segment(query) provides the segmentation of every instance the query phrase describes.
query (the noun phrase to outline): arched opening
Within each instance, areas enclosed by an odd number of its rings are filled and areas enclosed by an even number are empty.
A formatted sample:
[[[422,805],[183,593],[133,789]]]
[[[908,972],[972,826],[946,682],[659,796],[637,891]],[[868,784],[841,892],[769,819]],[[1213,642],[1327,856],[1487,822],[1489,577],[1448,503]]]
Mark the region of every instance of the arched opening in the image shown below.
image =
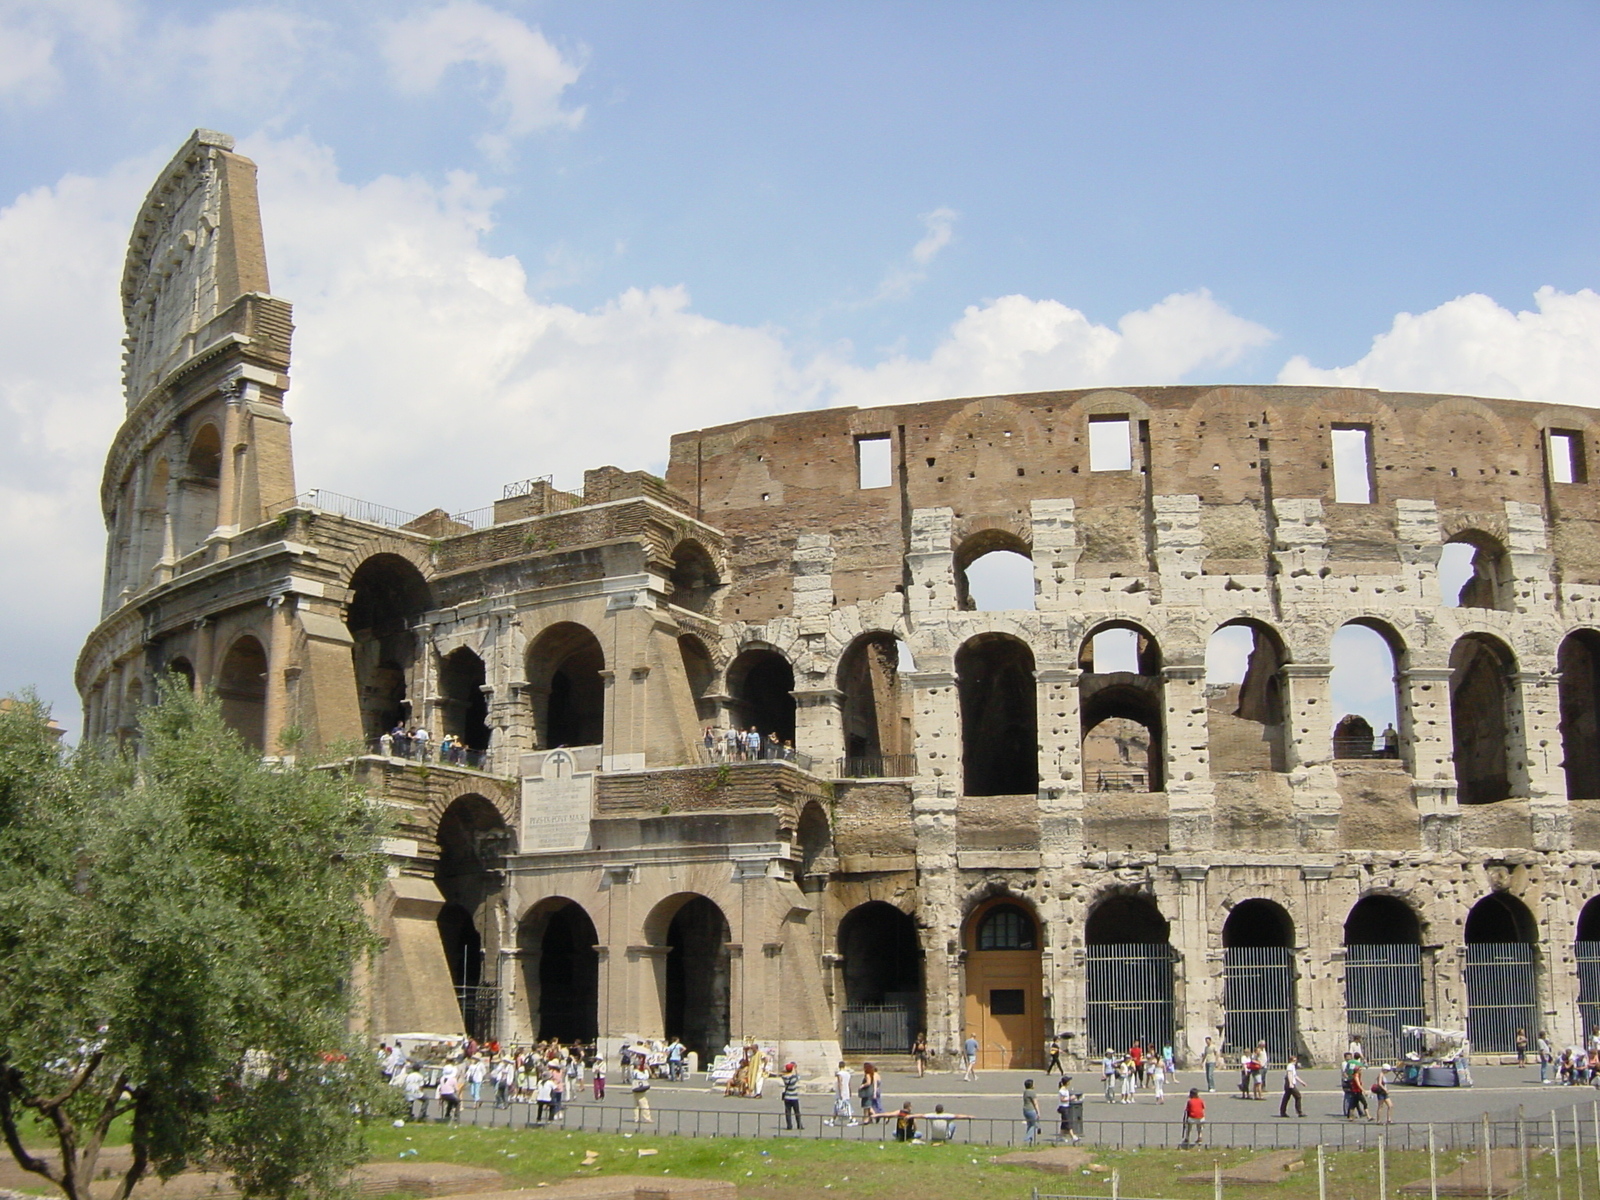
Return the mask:
[[[1441,606],[1508,610],[1512,609],[1513,589],[1509,558],[1499,540],[1481,531],[1468,530],[1451,537],[1442,548],[1438,565]]]
[[[1509,678],[1516,668],[1514,658],[1504,644],[1486,635],[1470,634],[1457,641],[1450,656],[1450,692],[1455,770],[1460,804],[1493,803],[1512,795],[1508,761],[1508,740],[1512,695]]]
[[[826,872],[833,864],[831,828],[827,816],[821,804],[811,800],[802,809],[797,825],[796,839],[800,856],[800,873],[802,877]]]
[[[923,1029],[922,952],[913,918],[893,905],[875,900],[852,909],[840,923],[838,937],[845,1002],[841,1010],[841,1049],[848,1054],[908,1054],[917,1032]]]
[[[168,661],[166,665],[166,671],[180,678],[185,689],[191,692],[195,691],[196,674],[192,664],[188,658],[183,656],[178,656]]]
[[[179,509],[176,532],[178,556],[182,557],[196,549],[214,532],[218,522],[219,494],[222,454],[221,438],[216,426],[208,422],[199,427],[190,443],[179,484]]]
[[[1480,900],[1469,913],[1464,927],[1465,953],[1464,981],[1467,998],[1467,1033],[1474,1047],[1482,1053],[1509,1053],[1514,1051],[1516,1030],[1524,1029],[1531,1040],[1539,1027],[1536,964],[1537,925],[1523,901],[1505,892],[1494,892]]]
[[[144,701],[143,681],[135,676],[128,684],[125,690],[118,739],[120,743],[136,746],[138,742]]]
[[[1341,627],[1331,640],[1330,714],[1342,714],[1333,730],[1333,757],[1399,759],[1401,738],[1397,728],[1399,656],[1398,641],[1387,631],[1354,621]]]
[[[1137,626],[1121,622],[1099,627],[1085,641],[1079,653],[1079,691],[1084,789],[1090,792],[1157,792],[1164,789],[1164,698],[1160,650],[1152,636]]]
[[[523,920],[519,933],[519,948],[532,1035],[539,1039],[591,1043],[599,1034],[599,938],[593,921],[583,906],[561,897],[540,902]]]
[[[1600,632],[1586,629],[1576,631],[1562,641],[1558,655],[1560,726],[1567,791],[1569,799],[1600,799]]]
[[[490,732],[487,722],[488,698],[484,691],[486,672],[484,661],[470,649],[463,647],[452,652],[441,661],[439,671],[439,685],[443,733],[451,735],[469,751],[482,752],[489,747]]]
[[[697,720],[704,722],[713,721],[716,716],[715,703],[709,698],[715,677],[715,671],[712,658],[704,643],[695,635],[685,634],[679,636],[677,640],[681,659],[694,703]]]
[[[1033,651],[1023,642],[1004,634],[982,634],[961,645],[955,657],[961,713],[964,792],[967,796],[1034,795],[1038,787],[1037,692]]]
[[[858,638],[843,655],[838,672],[845,755],[839,774],[843,777],[904,777],[915,773],[910,761],[910,717],[907,694],[901,688],[899,670],[903,645],[890,633],[875,633]]]
[[[1126,1051],[1136,1040],[1148,1047],[1175,1045],[1174,956],[1169,940],[1169,924],[1151,897],[1118,893],[1102,900],[1090,911],[1085,929],[1086,955],[1086,1052],[1090,1055]]]
[[[246,635],[235,641],[224,658],[218,674],[216,689],[224,722],[239,734],[246,744],[265,751],[266,730],[267,655],[256,637]]]
[[[717,590],[721,585],[713,559],[701,543],[690,538],[678,543],[672,554],[672,568],[669,580],[669,602],[677,607],[704,614],[711,613]]]
[[[774,734],[780,743],[792,743],[795,733],[794,672],[788,660],[774,649],[752,648],[741,653],[730,666],[727,675],[734,722],[741,729],[755,728],[762,735],[763,747]]]
[[[416,567],[399,555],[379,554],[364,561],[350,580],[351,597],[345,621],[353,639],[352,654],[364,733],[369,742],[396,726],[416,719],[407,696],[409,676],[416,662],[418,643],[413,626],[432,605],[430,588]]]
[[[728,1044],[730,1033],[731,959],[729,950],[730,930],[722,910],[706,896],[673,897],[659,906],[650,924],[661,925],[665,910],[677,905],[665,925],[662,943],[669,949],[664,962],[663,999],[663,1032],[668,1038],[676,1036],[707,1065]]]
[[[1206,657],[1207,737],[1212,773],[1288,770],[1287,735],[1280,671],[1288,657],[1276,632],[1256,622],[1242,620],[1225,624],[1209,638]]]
[[[1401,1033],[1404,1026],[1424,1026],[1420,922],[1411,906],[1392,896],[1372,895],[1363,898],[1351,908],[1344,925],[1346,1014],[1349,1037],[1360,1037],[1366,1058],[1394,1059],[1410,1050],[1422,1050],[1420,1037]]]
[[[1010,897],[998,897],[979,906],[969,917],[965,928],[967,992],[965,1002],[966,1030],[979,1040],[979,1066],[997,1069],[1023,1069],[1043,1066],[1044,1030],[1041,933],[1037,919],[1031,911]]]
[[[606,667],[603,651],[597,638],[587,627],[565,621],[547,628],[536,640],[527,655],[527,677],[534,710],[536,728],[540,749],[600,744],[604,741],[605,693],[603,674]]]
[[[1036,590],[1030,548],[1016,534],[992,529],[978,532],[965,539],[957,550],[953,558],[958,608],[969,611],[1030,611],[1034,609]]]
[[[1600,1029],[1600,896],[1587,901],[1580,913],[1576,928],[1575,951],[1579,983],[1580,1034],[1592,1035],[1596,1029]]]
[[[434,867],[434,882],[446,903],[438,918],[441,943],[465,1029],[480,1041],[495,1034],[498,1003],[498,945],[492,944],[497,929],[494,914],[502,890],[500,870],[510,842],[510,832],[497,808],[483,796],[469,795],[456,798],[442,815],[435,836],[439,856]]]
[[[1235,905],[1223,926],[1224,964],[1224,1051],[1243,1052],[1264,1043],[1271,1062],[1284,1062],[1289,1054],[1299,1052],[1293,955],[1294,929],[1291,917],[1280,905],[1266,899],[1249,899]]]

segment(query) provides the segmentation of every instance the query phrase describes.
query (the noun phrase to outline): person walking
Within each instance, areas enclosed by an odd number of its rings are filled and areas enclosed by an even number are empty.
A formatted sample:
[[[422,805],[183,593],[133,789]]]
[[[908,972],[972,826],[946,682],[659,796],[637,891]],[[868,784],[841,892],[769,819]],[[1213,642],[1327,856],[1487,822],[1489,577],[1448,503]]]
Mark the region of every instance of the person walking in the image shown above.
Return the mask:
[[[1155,1101],[1159,1104],[1164,1104],[1166,1076],[1166,1068],[1164,1060],[1157,1058],[1151,1060],[1147,1069],[1147,1077],[1151,1080]]]
[[[965,1079],[970,1082],[976,1081],[977,1077],[976,1066],[979,1049],[979,1042],[974,1033],[969,1033],[963,1044],[963,1055],[965,1075]]]
[[[1284,1069],[1284,1079],[1282,1099],[1280,1105],[1279,1118],[1287,1118],[1289,1104],[1292,1099],[1296,1109],[1297,1117],[1304,1118],[1302,1084],[1298,1069],[1298,1056],[1290,1055]]]
[[[859,1124],[854,1115],[851,1104],[851,1085],[852,1073],[845,1061],[840,1061],[835,1074],[835,1097],[832,1117],[823,1123],[829,1126],[844,1124],[854,1126]]]
[[[636,1060],[631,1069],[631,1091],[633,1099],[633,1109],[636,1128],[640,1125],[655,1123],[649,1105],[648,1092],[651,1086],[649,1074],[642,1060]]]
[[[1376,1103],[1371,1119],[1386,1124],[1392,1123],[1393,1103],[1387,1083],[1387,1073],[1392,1072],[1393,1068],[1390,1064],[1380,1064],[1376,1069],[1376,1076],[1371,1089],[1371,1094]]]
[[[1059,1083],[1057,1111],[1061,1138],[1076,1144],[1080,1139],[1077,1131],[1073,1128],[1072,1115],[1072,1105],[1075,1098],[1070,1088],[1071,1076],[1063,1075]]]
[[[1062,1075],[1066,1075],[1061,1062],[1061,1049],[1058,1036],[1051,1036],[1046,1050],[1050,1056],[1045,1069],[1047,1075],[1053,1072]]]
[[[800,1108],[800,1077],[795,1062],[785,1063],[781,1076],[782,1096],[786,1129],[804,1130],[803,1121]]]
[[[442,1071],[436,1092],[441,1103],[440,1123],[459,1123],[460,1097],[460,1084],[457,1065],[449,1064]]]
[[[488,1077],[488,1065],[482,1054],[475,1056],[467,1070],[467,1079],[471,1101],[475,1112],[481,1105],[482,1091],[483,1085]]]
[[[1102,1057],[1102,1079],[1105,1099],[1108,1103],[1115,1102],[1117,1086],[1117,1061],[1109,1049]]]
[[[1221,1055],[1212,1038],[1208,1036],[1205,1040],[1201,1058],[1205,1070],[1206,1090],[1209,1094],[1215,1092],[1215,1077],[1216,1071],[1221,1062]]]
[[[411,1119],[420,1123],[425,1123],[427,1118],[428,1100],[425,1090],[425,1078],[420,1068],[416,1063],[411,1063],[403,1079],[403,1092],[407,1105],[408,1113]]]
[[[1529,1039],[1525,1028],[1520,1027],[1515,1030],[1514,1041],[1514,1047],[1516,1055],[1516,1065],[1524,1068],[1527,1064],[1527,1054]]]
[[[1033,1146],[1037,1140],[1039,1129],[1039,1116],[1038,1099],[1033,1079],[1029,1078],[1024,1083],[1022,1098],[1022,1113],[1025,1124],[1024,1146]]]
[[[1197,1147],[1203,1144],[1203,1128],[1205,1120],[1205,1104],[1197,1088],[1191,1088],[1184,1109],[1182,1121],[1182,1140],[1179,1148],[1187,1148],[1192,1145]]]
[[[593,1098],[597,1101],[603,1101],[605,1094],[606,1074],[607,1070],[604,1055],[597,1055],[594,1062],[592,1073]]]
[[[925,1032],[919,1031],[916,1035],[911,1050],[916,1066],[916,1074],[918,1078],[925,1077],[928,1053]]]
[[[1252,1081],[1252,1098],[1258,1100],[1264,1100],[1267,1075],[1270,1059],[1267,1043],[1263,1040],[1258,1042],[1254,1056],[1256,1065]]]
[[[875,1120],[880,1113],[881,1097],[881,1083],[879,1075],[873,1063],[865,1061],[858,1093],[861,1105],[861,1118],[864,1123],[869,1123]]]
[[[1551,1066],[1554,1060],[1553,1049],[1545,1033],[1540,1031],[1537,1037],[1536,1047],[1539,1060],[1541,1085],[1548,1085],[1551,1081]]]
[[[1117,1072],[1121,1103],[1130,1104],[1135,1103],[1138,1082],[1134,1067],[1132,1055],[1121,1058],[1117,1064]]]

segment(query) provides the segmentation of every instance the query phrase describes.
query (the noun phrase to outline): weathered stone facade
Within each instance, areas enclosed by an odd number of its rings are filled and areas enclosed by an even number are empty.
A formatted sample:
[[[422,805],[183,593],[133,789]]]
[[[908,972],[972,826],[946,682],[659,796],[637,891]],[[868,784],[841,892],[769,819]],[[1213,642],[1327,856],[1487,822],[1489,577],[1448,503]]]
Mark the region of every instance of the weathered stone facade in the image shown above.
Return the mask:
[[[508,487],[490,516],[395,513],[326,493],[295,494],[288,430],[289,305],[269,295],[251,165],[220,135],[197,133],[159,180],[137,222],[126,282],[128,415],[108,458],[102,498],[109,533],[105,609],[77,669],[90,736],[137,738],[138,706],[167,669],[218,690],[231,723],[269,754],[350,746],[368,783],[396,812],[391,885],[375,913],[389,949],[364,982],[375,1030],[493,1027],[505,1038],[682,1034],[700,1050],[756,1035],[819,1067],[846,1046],[898,1053],[914,1025],[941,1055],[977,1030],[987,1061],[1037,1065],[1049,1030],[1080,1056],[1132,1031],[1195,1053],[1205,1036],[1330,1058],[1354,1030],[1381,1044],[1398,1019],[1461,1026],[1492,1048],[1517,1024],[1577,1037],[1584,947],[1600,939],[1600,844],[1600,501],[1584,467],[1593,413],[1503,400],[1274,386],[1100,389],[790,414],[676,435],[665,480],[604,466],[570,494],[539,480]],[[1336,633],[1353,623],[1378,632],[1392,651],[1398,718],[1391,745],[1335,757],[1330,679]],[[1032,560],[1032,608],[974,611],[965,572],[981,555],[1006,549]],[[1207,643],[1229,625],[1252,631],[1249,673],[1235,686],[1206,684]],[[461,739],[462,763],[404,761],[381,736],[398,722]],[[739,761],[702,735],[734,724],[794,745],[773,760]],[[1333,446],[1339,431],[1357,434],[1367,486],[1345,496]],[[1097,634],[1132,631],[1135,669],[1095,671]],[[1451,545],[1477,555],[1461,597],[1440,597],[1439,562]],[[887,443],[888,482],[863,488],[859,461]],[[1126,443],[1123,463],[1096,463],[1090,430]]]

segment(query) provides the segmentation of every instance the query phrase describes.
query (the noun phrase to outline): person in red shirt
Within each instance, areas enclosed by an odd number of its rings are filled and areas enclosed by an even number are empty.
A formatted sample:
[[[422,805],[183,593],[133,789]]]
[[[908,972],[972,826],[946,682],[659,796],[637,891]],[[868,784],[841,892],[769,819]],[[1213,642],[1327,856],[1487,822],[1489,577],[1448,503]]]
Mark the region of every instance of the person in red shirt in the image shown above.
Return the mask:
[[[1130,1048],[1129,1056],[1132,1061],[1133,1069],[1137,1087],[1142,1087],[1145,1081],[1144,1056],[1144,1049],[1140,1040],[1136,1040]]]
[[[1182,1123],[1182,1138],[1181,1147],[1186,1148],[1191,1145],[1191,1133],[1193,1137],[1192,1144],[1197,1147],[1203,1144],[1203,1128],[1205,1120],[1205,1103],[1197,1088],[1191,1088],[1184,1109]]]

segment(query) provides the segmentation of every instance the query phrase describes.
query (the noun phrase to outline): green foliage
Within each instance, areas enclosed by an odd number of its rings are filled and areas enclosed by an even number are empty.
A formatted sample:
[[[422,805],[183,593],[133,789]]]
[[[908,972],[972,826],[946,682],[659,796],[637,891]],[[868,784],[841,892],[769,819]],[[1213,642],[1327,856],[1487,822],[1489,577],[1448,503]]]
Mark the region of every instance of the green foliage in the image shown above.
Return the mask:
[[[0,1122],[14,1155],[30,1170],[50,1173],[20,1147],[19,1122],[32,1113],[53,1128],[66,1168],[51,1175],[72,1200],[85,1200],[101,1141],[118,1115],[131,1115],[134,1167],[119,1196],[148,1168],[166,1176],[201,1158],[233,1170],[246,1196],[328,1193],[361,1153],[354,1113],[369,1102],[375,1067],[347,1035],[352,969],[374,946],[364,907],[382,875],[375,817],[346,772],[265,763],[223,724],[217,704],[168,681],[142,714],[142,748],[138,758],[91,747],[64,756],[27,703],[0,715],[0,977],[27,985],[0,987]]]

